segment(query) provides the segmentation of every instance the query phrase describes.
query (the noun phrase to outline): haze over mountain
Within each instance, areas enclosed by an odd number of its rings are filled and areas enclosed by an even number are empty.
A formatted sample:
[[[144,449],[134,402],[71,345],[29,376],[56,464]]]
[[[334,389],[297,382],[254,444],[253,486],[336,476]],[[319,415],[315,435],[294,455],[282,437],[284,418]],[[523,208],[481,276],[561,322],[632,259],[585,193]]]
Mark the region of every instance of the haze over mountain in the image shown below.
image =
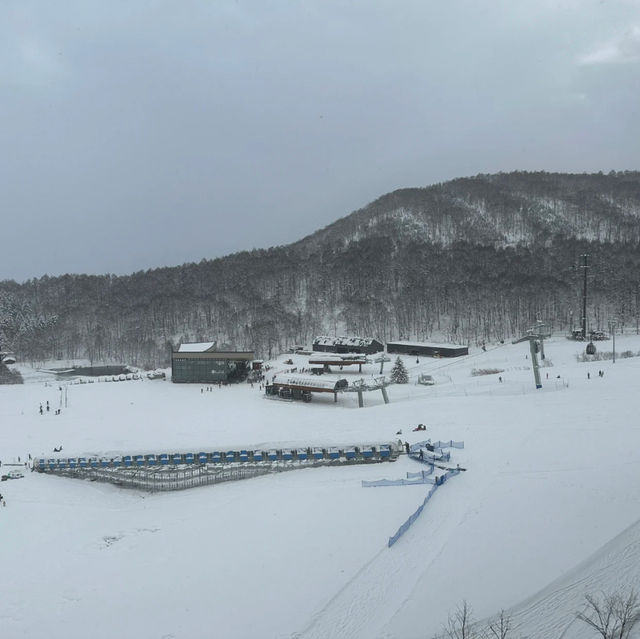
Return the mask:
[[[0,340],[22,357],[34,360],[88,358],[94,361],[119,361],[151,367],[167,363],[170,348],[181,341],[211,341],[268,356],[293,343],[308,343],[316,333],[346,333],[368,334],[383,340],[395,338],[437,339],[474,343],[513,337],[541,318],[551,330],[564,331],[579,323],[582,288],[581,254],[589,253],[589,326],[606,327],[607,318],[615,316],[625,326],[638,326],[640,319],[640,173],[627,171],[607,174],[562,174],[519,172],[463,178],[427,187],[395,191],[291,245],[233,254],[223,258],[139,272],[126,276],[68,275],[33,279],[21,284],[11,281],[0,282]]]

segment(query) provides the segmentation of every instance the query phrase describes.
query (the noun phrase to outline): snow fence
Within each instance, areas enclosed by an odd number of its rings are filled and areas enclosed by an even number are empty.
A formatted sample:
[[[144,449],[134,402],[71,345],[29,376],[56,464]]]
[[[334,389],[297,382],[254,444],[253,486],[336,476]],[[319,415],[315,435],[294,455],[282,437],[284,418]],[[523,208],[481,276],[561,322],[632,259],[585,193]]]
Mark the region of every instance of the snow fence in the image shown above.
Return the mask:
[[[388,547],[392,546],[399,540],[401,536],[407,532],[411,526],[418,518],[436,490],[445,483],[445,481],[450,477],[459,474],[459,470],[448,470],[445,474],[441,475],[431,487],[422,503],[414,513],[402,524],[394,535],[388,539]]]

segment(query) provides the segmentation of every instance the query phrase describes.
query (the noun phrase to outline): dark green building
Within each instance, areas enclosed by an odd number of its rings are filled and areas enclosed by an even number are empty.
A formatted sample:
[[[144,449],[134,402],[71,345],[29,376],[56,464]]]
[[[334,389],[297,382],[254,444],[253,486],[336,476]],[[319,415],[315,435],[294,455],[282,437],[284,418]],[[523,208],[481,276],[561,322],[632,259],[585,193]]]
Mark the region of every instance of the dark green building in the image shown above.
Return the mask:
[[[254,351],[217,351],[214,343],[187,343],[180,345],[177,351],[172,351],[171,357],[172,369],[172,381],[176,383],[230,383],[244,381],[251,367],[251,363],[254,359]]]

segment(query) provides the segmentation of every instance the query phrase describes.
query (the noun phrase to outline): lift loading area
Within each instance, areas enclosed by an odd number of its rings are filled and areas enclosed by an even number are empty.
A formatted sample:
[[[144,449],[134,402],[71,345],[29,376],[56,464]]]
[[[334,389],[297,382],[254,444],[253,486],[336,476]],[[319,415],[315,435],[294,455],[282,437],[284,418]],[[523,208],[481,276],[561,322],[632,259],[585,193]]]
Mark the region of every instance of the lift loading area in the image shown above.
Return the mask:
[[[363,393],[372,391],[380,390],[385,404],[389,402],[386,388],[388,381],[383,377],[353,380],[351,384],[345,379],[319,377],[310,375],[302,375],[287,373],[281,373],[273,376],[271,384],[265,385],[265,393],[267,397],[289,400],[299,399],[305,402],[311,402],[313,393],[334,393],[334,402],[337,402],[338,392],[354,392],[358,394],[358,407],[364,407]]]
[[[306,447],[251,450],[247,449],[191,453],[160,453],[125,455],[109,457],[36,458],[32,464],[35,471],[113,483],[122,486],[155,491],[184,489],[196,486],[249,478],[270,473],[309,467],[377,463],[396,460],[402,451],[394,442],[335,447],[310,446]]]
[[[312,393],[334,393],[334,401],[337,401],[337,393],[343,391],[348,387],[348,383],[346,379],[327,378],[319,378],[316,376],[296,374],[279,373],[273,376],[271,384],[265,385],[265,394],[270,397],[278,397],[282,399],[300,399],[306,402],[310,402],[312,398]]]

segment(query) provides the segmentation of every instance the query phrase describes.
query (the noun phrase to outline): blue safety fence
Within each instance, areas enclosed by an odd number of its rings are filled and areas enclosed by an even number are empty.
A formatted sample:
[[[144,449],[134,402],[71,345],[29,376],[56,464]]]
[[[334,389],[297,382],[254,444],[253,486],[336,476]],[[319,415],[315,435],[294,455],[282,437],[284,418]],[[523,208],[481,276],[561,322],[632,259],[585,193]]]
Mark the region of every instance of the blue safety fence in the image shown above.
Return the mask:
[[[423,502],[413,514],[402,524],[394,535],[388,539],[388,547],[393,546],[418,518],[436,490],[445,483],[445,482],[449,477],[457,475],[460,471],[456,469],[448,471],[435,480],[434,484],[429,490]],[[424,477],[422,481],[425,482],[432,478]]]
[[[442,452],[443,449],[449,448],[464,449],[464,441],[457,442],[452,440],[444,441],[440,440],[433,442],[430,439],[418,442],[410,446],[409,453],[418,452],[422,448],[429,446],[433,448],[435,452]]]
[[[432,474],[434,471],[434,467],[431,463],[431,465],[429,465],[428,470],[423,470],[416,472],[407,472],[407,478],[409,479],[421,477],[425,477]]]
[[[368,481],[364,480],[361,481],[362,487],[378,487],[397,486],[412,485],[435,484],[437,479],[428,476],[434,472],[434,466],[429,466],[429,470],[412,473],[408,471],[406,479],[388,480],[387,479]]]
[[[418,485],[423,485],[426,483],[432,483],[433,479],[429,482],[424,479],[426,478],[420,478],[418,479],[402,479],[392,480],[384,479],[371,481],[361,480],[362,487],[380,487],[395,486]]]
[[[441,448],[449,448],[464,449],[464,441],[457,442],[452,440],[446,441],[442,441],[439,440],[431,443],[436,449]]]
[[[410,453],[411,457],[419,461],[429,464],[433,465],[437,462],[450,462],[450,455],[449,451],[431,452],[426,449],[422,449],[419,451]]]

